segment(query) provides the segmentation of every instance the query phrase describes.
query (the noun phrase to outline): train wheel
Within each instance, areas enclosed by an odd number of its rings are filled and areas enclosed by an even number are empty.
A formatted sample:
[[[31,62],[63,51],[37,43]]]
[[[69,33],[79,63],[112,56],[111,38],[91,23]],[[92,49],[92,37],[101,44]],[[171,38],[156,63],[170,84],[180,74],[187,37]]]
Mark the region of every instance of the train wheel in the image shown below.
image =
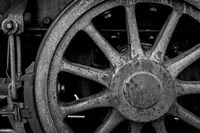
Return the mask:
[[[143,132],[142,128],[147,123],[152,123],[152,126],[157,133],[167,133],[164,118],[168,115],[172,115],[194,127],[200,130],[200,119],[177,102],[178,97],[184,95],[200,93],[200,86],[198,82],[188,82],[177,80],[178,75],[187,67],[200,57],[200,45],[198,44],[174,58],[170,58],[166,56],[167,49],[178,23],[185,14],[199,23],[200,21],[200,12],[193,2],[190,0],[188,2],[176,0],[82,0],[72,2],[69,6],[64,9],[54,22],[43,40],[37,59],[36,65],[35,86],[35,94],[36,108],[41,122],[45,132],[51,133],[92,132],[98,133],[121,132],[125,132],[138,133]],[[157,38],[151,43],[142,41],[143,36],[139,30],[141,16],[137,16],[142,6],[154,5],[148,10],[156,13],[159,7],[166,9],[164,17],[157,18],[158,24],[161,24],[158,35],[152,36]],[[107,39],[108,33],[102,32],[110,29],[114,30],[121,29],[124,35],[121,40],[117,40],[118,34],[110,37],[116,40],[114,41]],[[115,22],[109,20],[114,17]],[[106,25],[102,29],[101,25]],[[148,27],[144,30],[148,31]]]

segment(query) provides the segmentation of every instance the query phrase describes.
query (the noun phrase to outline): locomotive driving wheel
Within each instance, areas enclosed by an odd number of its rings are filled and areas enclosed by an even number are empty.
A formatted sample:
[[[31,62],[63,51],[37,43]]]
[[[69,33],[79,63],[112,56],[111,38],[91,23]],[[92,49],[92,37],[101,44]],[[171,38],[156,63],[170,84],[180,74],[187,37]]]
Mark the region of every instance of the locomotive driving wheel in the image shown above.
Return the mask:
[[[75,1],[66,7],[51,26],[42,43],[41,49],[38,55],[36,65],[35,88],[35,98],[37,111],[41,122],[45,132],[52,133],[64,133],[79,132],[82,127],[76,120],[71,120],[72,118],[77,119],[90,119],[88,112],[93,114],[91,118],[97,118],[88,125],[90,125],[98,121],[97,125],[93,127],[84,127],[89,129],[84,132],[106,133],[115,132],[117,126],[124,122],[128,129],[120,132],[140,133],[145,123],[151,123],[157,133],[167,133],[164,121],[165,115],[171,115],[176,117],[196,128],[200,130],[200,119],[195,115],[183,107],[177,102],[177,98],[184,95],[200,93],[200,86],[199,82],[180,81],[176,78],[182,71],[200,57],[200,45],[198,44],[174,58],[169,58],[165,55],[172,36],[178,23],[183,15],[187,15],[199,22],[200,22],[200,11],[195,7],[183,1],[175,0],[82,0]],[[136,6],[143,3],[159,5],[169,8],[169,13],[156,38],[152,47],[147,50],[143,48],[141,38],[139,34],[136,12]],[[116,48],[114,44],[106,38],[95,23],[99,20],[98,17],[103,14],[106,19],[113,15],[108,13],[114,11],[118,8],[124,10],[124,22],[119,13],[117,24],[124,23],[127,42],[126,47]],[[152,7],[152,11],[157,10]]]

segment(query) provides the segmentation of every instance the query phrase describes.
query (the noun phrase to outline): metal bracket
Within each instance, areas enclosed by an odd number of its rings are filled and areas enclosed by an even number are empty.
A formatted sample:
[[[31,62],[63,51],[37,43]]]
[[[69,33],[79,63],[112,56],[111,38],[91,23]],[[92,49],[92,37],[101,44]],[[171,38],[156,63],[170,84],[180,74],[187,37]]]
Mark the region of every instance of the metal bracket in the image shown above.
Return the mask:
[[[12,2],[11,1],[11,6],[9,10],[8,11],[8,19],[10,19],[16,21],[18,25],[18,29],[16,33],[17,34],[19,34],[23,32],[24,30],[24,17],[23,17],[25,9],[27,4],[27,0],[16,0]]]
[[[33,61],[29,66],[26,70],[25,69],[26,73],[23,77],[24,81],[24,103],[26,111],[25,114],[27,116],[25,116],[30,124],[31,128],[33,132],[42,133],[43,131],[36,111],[34,99],[34,80],[35,74],[34,72],[35,64]]]
[[[24,30],[24,12],[27,4],[27,0],[16,0],[12,2],[11,1],[11,6],[8,11],[8,16],[2,23],[2,30],[7,34],[21,34]]]
[[[3,110],[0,111],[0,115],[11,116],[13,117],[15,122],[16,122],[20,119],[18,113],[18,109],[17,105],[14,105],[13,108],[13,110],[8,109],[10,108]]]
[[[20,111],[22,118],[26,118],[27,119],[32,117],[32,115],[31,111],[29,107],[26,107],[20,110]]]

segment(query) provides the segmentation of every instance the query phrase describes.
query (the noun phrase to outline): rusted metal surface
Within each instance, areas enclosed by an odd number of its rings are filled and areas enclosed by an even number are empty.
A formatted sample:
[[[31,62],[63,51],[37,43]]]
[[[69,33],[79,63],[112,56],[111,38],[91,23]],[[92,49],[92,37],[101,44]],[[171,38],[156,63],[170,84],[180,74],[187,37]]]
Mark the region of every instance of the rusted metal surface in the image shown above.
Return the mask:
[[[111,46],[95,28],[93,25],[89,24],[90,25],[86,26],[85,30],[96,43],[99,47],[104,53],[107,57],[111,63],[115,68],[118,68],[124,64],[125,62],[122,56],[119,55],[119,53],[117,53],[117,51],[113,48]]]
[[[138,29],[136,20],[135,7],[136,6],[127,6],[126,9],[126,13],[127,27],[129,42],[131,45],[131,57],[133,58],[139,56],[144,56],[144,54],[141,47],[140,42]]]
[[[115,76],[112,83],[113,86],[118,93],[118,97],[120,98],[120,102],[115,104],[115,105],[120,112],[129,119],[136,121],[145,122],[153,120],[158,118],[167,112],[169,108],[173,102],[174,93],[173,88],[173,81],[170,75],[165,68],[164,68],[158,64],[150,61],[151,60],[140,60],[137,62],[133,62],[124,66]],[[112,99],[115,100],[117,99]]]
[[[128,103],[133,106],[137,108],[148,108],[156,104],[160,100],[159,93],[160,93],[162,84],[159,83],[159,79],[158,81],[153,75],[151,75],[148,73],[141,72],[136,74],[126,83],[126,87],[124,91],[125,97]]]
[[[191,94],[199,94],[200,92],[200,82],[198,81],[176,81],[175,85],[176,85],[177,96],[181,96]]]
[[[166,22],[163,26],[163,27],[160,32],[154,44],[154,47],[152,48],[153,52],[151,55],[151,57],[152,59],[164,61],[164,57],[167,49],[167,47],[171,39],[173,33],[176,27],[181,16],[181,15],[182,14],[177,11],[173,10],[173,11]]]
[[[49,60],[44,59],[47,57],[52,57],[53,51],[55,50],[57,41],[59,41],[62,37],[65,32],[76,19],[82,14],[93,6],[103,1],[92,1],[88,2],[84,1],[75,2],[73,5],[77,4],[75,8],[73,8],[69,11],[68,10],[64,10],[64,12],[68,12],[70,13],[59,16],[64,20],[57,23],[55,23],[52,28],[55,26],[57,30],[56,31],[52,30],[48,32],[53,33],[53,35],[49,36],[47,36],[45,40],[49,40],[50,41],[49,45],[45,45],[50,48],[50,49],[45,52],[43,57],[41,54],[38,58],[38,63],[42,63],[44,65],[38,65],[37,63],[37,67],[39,67],[36,72],[36,82],[35,87],[40,90],[35,90],[35,95],[37,95],[37,100],[36,98],[38,112],[42,114],[44,113],[46,114],[39,118],[42,122],[45,131],[48,132],[54,132],[52,133],[58,132],[55,130],[57,130],[51,117],[50,110],[48,108],[48,103],[44,102],[46,101],[43,96],[46,94],[46,89],[42,89],[46,86],[40,87],[38,87],[44,83],[40,82],[45,80],[42,79],[45,78],[48,74],[44,71],[48,70],[43,68],[44,67],[46,68],[46,65],[50,63],[51,59]],[[60,115],[56,117],[56,123],[59,128],[60,131],[66,131],[64,127],[65,127],[63,122],[62,121]],[[55,103],[56,103],[55,99],[51,99],[52,101],[51,103],[53,107],[52,110],[55,110],[51,113],[57,114],[60,114],[59,108]],[[45,72],[46,74],[38,75],[39,74],[38,72],[39,68],[43,69],[42,72]],[[105,11],[105,10],[110,8],[107,5],[101,7],[101,10]],[[72,31],[74,35],[78,31],[79,30],[75,29]],[[62,51],[59,51],[58,56],[62,56]],[[54,84],[51,88],[55,91],[55,86]],[[59,60],[55,60],[57,65],[58,62],[60,64]],[[63,51],[63,53],[65,48],[60,47]],[[68,41],[64,42],[62,42],[66,44]],[[52,84],[56,80],[51,80],[53,81]],[[54,92],[53,96],[53,98],[55,94]],[[41,60],[45,60],[44,62]],[[94,13],[97,15],[99,14]],[[55,75],[54,78],[56,78]],[[71,37],[73,36],[68,36]],[[42,51],[44,50],[43,48]]]
[[[81,0],[72,4],[70,8],[64,10],[51,27],[43,41],[42,49],[37,59],[36,67],[35,92],[37,109],[42,125],[44,128],[45,132],[53,133],[60,132],[71,132],[70,128],[62,121],[67,115],[99,107],[112,107],[120,113],[120,117],[111,114],[105,122],[97,129],[96,133],[103,133],[111,130],[125,119],[139,123],[148,122],[159,119],[169,112],[171,108],[177,112],[172,114],[187,122],[195,127],[199,129],[199,118],[198,118],[179,107],[175,106],[176,99],[181,92],[179,92],[180,86],[176,84],[176,80],[175,78],[184,67],[196,60],[199,56],[199,48],[196,50],[189,50],[189,56],[185,58],[186,54],[184,54],[177,59],[167,63],[162,60],[157,60],[157,57],[162,59],[166,50],[167,45],[179,19],[179,16],[176,11],[172,13],[172,17],[167,23],[167,27],[163,28],[161,32],[163,37],[157,39],[159,43],[152,52],[154,56],[146,56],[140,45],[136,23],[136,20],[132,20],[129,18],[136,18],[131,10],[134,9],[135,4],[142,2],[153,2],[168,5],[184,14],[190,14],[192,13],[187,11],[197,11],[193,7],[189,5],[182,7],[183,3],[171,0],[132,0],[126,1],[122,0],[110,1]],[[120,5],[125,7],[127,14],[127,20],[129,31],[131,51],[129,57],[125,59],[118,54],[97,31],[91,24],[94,17],[103,12]],[[104,76],[104,72],[93,69],[79,65],[72,65],[67,61],[63,66],[63,52],[67,49],[70,42],[75,35],[79,30],[84,30],[95,42],[97,46],[101,49],[114,67],[109,68],[110,73]],[[75,101],[64,106],[59,104],[57,92],[57,84],[58,74],[63,71],[71,73],[97,82],[106,86],[106,93],[100,93],[96,95]],[[156,124],[155,128],[158,133],[166,133],[165,127],[162,122]],[[133,124],[130,132],[140,132],[140,128],[138,128]],[[197,86],[193,86],[195,92],[199,91]],[[191,90],[186,93],[193,93]],[[132,28],[137,31],[132,32]],[[181,87],[185,89],[188,87]],[[109,121],[116,121],[112,123]],[[160,55],[160,50],[162,51]]]
[[[62,118],[66,117],[66,116],[71,114],[80,112],[86,110],[100,107],[113,106],[109,100],[113,98],[110,97],[113,97],[110,93],[106,92],[101,94],[99,94],[92,96],[89,97],[81,100],[78,100],[74,102],[68,104],[64,104],[64,106],[61,105],[60,110]]]
[[[102,84],[108,87],[110,82],[110,72],[108,71],[103,71],[89,67],[84,66],[76,64],[70,63],[70,62],[68,63],[67,61],[63,61],[61,64],[60,71],[65,71],[73,74],[78,75],[82,77],[87,77],[89,79],[93,80]]]

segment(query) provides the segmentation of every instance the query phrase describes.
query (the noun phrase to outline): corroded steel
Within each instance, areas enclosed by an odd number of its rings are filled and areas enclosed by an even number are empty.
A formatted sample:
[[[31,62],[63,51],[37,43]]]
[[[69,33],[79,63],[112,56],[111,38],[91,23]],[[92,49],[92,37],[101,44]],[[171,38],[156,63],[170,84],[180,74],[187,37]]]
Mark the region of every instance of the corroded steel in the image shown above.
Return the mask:
[[[140,132],[142,126],[137,127],[133,122],[140,123],[155,121],[165,116],[166,113],[173,112],[172,114],[186,121],[195,127],[199,129],[199,119],[189,112],[184,110],[176,105],[176,98],[181,95],[199,92],[199,86],[192,83],[188,86],[185,84],[178,84],[176,78],[178,74],[183,68],[196,60],[199,56],[199,46],[197,50],[192,49],[183,54],[184,57],[180,56],[176,59],[165,62],[162,60],[157,60],[158,58],[162,59],[166,50],[167,45],[179,19],[179,14],[187,14],[199,21],[199,11],[183,1],[165,0],[120,0],[112,1],[80,0],[73,3],[70,8],[64,10],[51,27],[43,41],[42,48],[37,58],[36,68],[35,91],[37,110],[45,132],[51,133],[62,132],[71,132],[71,129],[62,121],[67,115],[99,107],[112,107],[116,112],[111,114],[109,118],[95,132],[103,132],[110,131],[125,119],[131,120],[131,132]],[[152,2],[171,6],[174,10],[171,15],[172,17],[167,20],[166,24],[162,30],[157,42],[161,42],[150,53],[146,53],[141,49],[135,17],[134,5],[141,2]],[[128,31],[129,41],[131,48],[130,55],[125,55],[129,58],[125,58],[115,51],[92,25],[92,19],[101,13],[117,6],[122,6],[125,8],[127,15],[126,19]],[[84,30],[92,38],[96,44],[103,52],[114,67],[112,67],[108,70],[101,71],[80,65],[73,65],[69,62],[63,63],[63,54],[74,36],[79,30]],[[59,104],[57,93],[57,86],[58,72],[68,72],[86,78],[90,79],[106,86],[105,91],[95,95],[78,100],[63,106]],[[159,121],[154,126],[157,132],[165,132],[163,121]],[[116,123],[110,123],[110,121],[116,121]],[[162,52],[160,55],[160,49]]]
[[[116,99],[113,99],[113,105],[124,115],[129,119],[136,121],[145,122],[153,120],[158,118],[167,112],[169,108],[173,102],[174,98],[173,82],[172,78],[169,73],[165,68],[158,64],[149,60],[143,60],[145,59],[126,64],[123,68],[119,70],[119,71],[114,78],[111,85],[117,93]]]
[[[144,54],[141,47],[140,43],[139,34],[137,26],[136,18],[135,13],[135,6],[127,6],[126,8],[126,12],[127,16],[126,14],[127,25],[128,35],[129,41],[131,45],[131,57],[133,58],[137,56],[144,56]]]
[[[163,27],[160,32],[154,44],[154,46],[152,50],[154,52],[151,54],[151,58],[157,60],[163,61],[164,59],[164,58],[166,51],[168,45],[171,39],[173,33],[179,20],[181,16],[181,13],[177,11],[173,10],[173,11],[166,22],[163,26]]]
[[[191,94],[199,94],[200,92],[200,82],[198,81],[176,81],[175,85],[176,87],[177,95],[180,96]]]
[[[64,60],[61,64],[61,68],[60,66],[61,71],[65,71],[70,73],[84,77],[88,77],[86,78],[93,80],[102,84],[108,87],[109,86],[109,82],[111,77],[109,75],[110,72],[109,71],[105,71],[99,70],[94,68],[81,65],[70,63],[68,63],[68,62]]]
[[[95,28],[95,27],[90,24],[91,25],[86,26],[85,30],[96,43],[99,47],[104,53],[107,57],[111,63],[115,68],[119,67],[123,65],[125,61],[124,62],[123,57],[122,58],[118,52],[117,54],[117,51],[113,48],[111,46],[108,42],[108,41],[105,40],[101,34],[100,36],[100,34]]]

